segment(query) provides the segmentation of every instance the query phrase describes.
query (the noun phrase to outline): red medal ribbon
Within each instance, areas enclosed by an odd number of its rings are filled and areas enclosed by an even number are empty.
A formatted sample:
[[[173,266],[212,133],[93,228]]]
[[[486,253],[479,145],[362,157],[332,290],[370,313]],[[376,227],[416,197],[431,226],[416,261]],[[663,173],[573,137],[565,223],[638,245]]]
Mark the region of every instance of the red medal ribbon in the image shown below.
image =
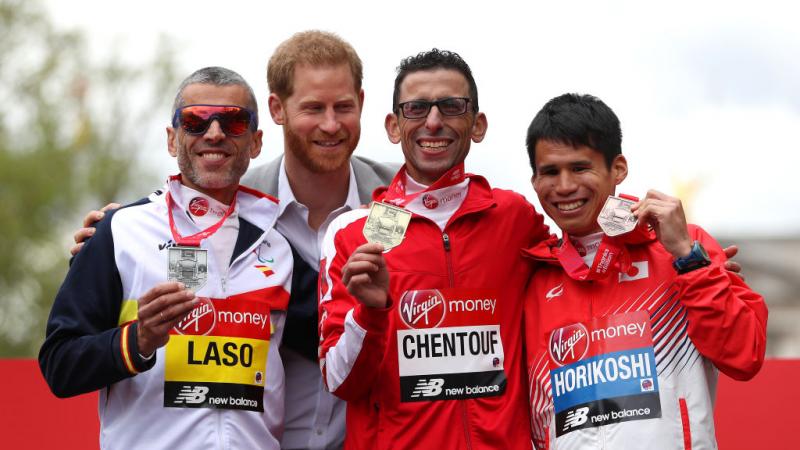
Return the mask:
[[[180,246],[199,247],[202,240],[212,235],[222,226],[225,221],[234,211],[236,203],[236,193],[230,206],[221,219],[217,223],[206,229],[190,236],[181,236],[175,224],[173,213],[173,207],[176,205],[169,190],[166,195],[166,200],[170,227],[174,241]]]
[[[406,196],[406,178],[407,174],[405,166],[401,169],[392,181],[387,190],[384,199],[388,203],[399,206],[404,207],[420,195],[458,184],[465,180],[464,164],[462,162],[449,170],[445,173],[434,183],[422,191],[412,194]]]
[[[583,259],[565,234],[562,246],[554,252],[562,266],[571,278],[578,280],[598,280],[606,277],[613,272],[626,271],[630,265],[630,257],[624,250],[624,245],[620,239],[604,236],[596,253],[591,268],[587,267]]]

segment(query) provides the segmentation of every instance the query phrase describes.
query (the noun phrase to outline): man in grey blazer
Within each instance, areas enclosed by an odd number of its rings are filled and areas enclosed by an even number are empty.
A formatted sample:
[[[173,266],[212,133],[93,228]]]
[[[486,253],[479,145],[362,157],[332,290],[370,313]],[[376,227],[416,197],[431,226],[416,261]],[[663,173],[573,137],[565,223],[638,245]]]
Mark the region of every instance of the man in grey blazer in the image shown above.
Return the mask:
[[[320,245],[330,222],[341,213],[370,202],[372,192],[376,187],[388,184],[398,169],[397,165],[389,166],[359,157],[351,157],[360,137],[360,122],[363,100],[361,60],[351,46],[334,34],[317,31],[306,31],[294,35],[277,48],[268,63],[269,111],[274,122],[284,128],[284,154],[267,164],[250,170],[243,179],[244,184],[278,197],[280,201],[280,214],[276,227],[289,241],[293,248],[295,264],[293,275],[292,292],[281,350],[286,372],[286,418],[282,449],[340,449],[344,438],[345,404],[323,388],[317,357],[318,337],[317,282]]]
[[[317,31],[306,31],[294,35],[277,47],[268,64],[269,110],[274,122],[284,128],[284,154],[264,165],[250,169],[242,179],[243,184],[280,198],[280,215],[275,228],[288,239],[293,251],[294,265],[291,295],[281,350],[286,376],[285,424],[281,447],[285,449],[339,449],[344,445],[345,403],[327,392],[323,387],[318,362],[317,282],[320,245],[330,222],[341,213],[368,203],[375,188],[389,183],[399,168],[399,164],[385,165],[357,156],[351,158],[360,138],[360,121],[364,96],[362,88],[362,63],[352,46],[334,34]],[[77,253],[83,240],[92,234],[91,224],[103,216],[101,212],[94,211],[85,216],[84,227],[76,232],[72,254]]]

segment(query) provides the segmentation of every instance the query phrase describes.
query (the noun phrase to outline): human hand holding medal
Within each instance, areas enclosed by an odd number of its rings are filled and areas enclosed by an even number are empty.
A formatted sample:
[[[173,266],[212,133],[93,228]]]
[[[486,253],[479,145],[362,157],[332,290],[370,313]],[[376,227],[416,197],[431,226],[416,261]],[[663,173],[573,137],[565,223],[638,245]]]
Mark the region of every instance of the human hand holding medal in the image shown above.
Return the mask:
[[[362,231],[367,241],[371,243],[381,243],[384,247],[384,252],[388,252],[393,248],[401,244],[403,240],[412,215],[411,212],[399,207],[380,202],[372,202],[369,214]]]
[[[598,223],[605,234],[612,237],[624,234],[633,230],[637,224],[637,219],[631,209],[636,202],[631,199],[613,196],[609,196],[597,218]]]

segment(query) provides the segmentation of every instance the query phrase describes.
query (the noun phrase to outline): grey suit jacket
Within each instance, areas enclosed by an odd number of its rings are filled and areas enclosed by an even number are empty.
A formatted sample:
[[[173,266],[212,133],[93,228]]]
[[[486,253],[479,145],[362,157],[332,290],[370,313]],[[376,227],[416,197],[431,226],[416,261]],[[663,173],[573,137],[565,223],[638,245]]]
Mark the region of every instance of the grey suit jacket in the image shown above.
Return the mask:
[[[312,361],[317,361],[318,332],[317,289],[318,267],[307,264],[294,249],[294,243],[290,242],[294,259],[291,293],[284,330],[282,345],[291,349]],[[399,168],[398,164],[383,164],[361,157],[353,156],[350,161],[355,175],[360,202],[367,205],[371,200],[371,195],[375,188],[389,184]],[[248,171],[241,183],[273,196],[278,196],[278,185],[281,156],[267,164]]]
[[[355,176],[360,200],[364,204],[368,204],[371,200],[371,194],[377,187],[388,185],[401,166],[395,163],[390,164],[380,163],[358,156],[352,156],[350,160]],[[270,162],[248,171],[242,179],[242,184],[249,186],[273,196],[278,196],[278,185],[281,156]]]

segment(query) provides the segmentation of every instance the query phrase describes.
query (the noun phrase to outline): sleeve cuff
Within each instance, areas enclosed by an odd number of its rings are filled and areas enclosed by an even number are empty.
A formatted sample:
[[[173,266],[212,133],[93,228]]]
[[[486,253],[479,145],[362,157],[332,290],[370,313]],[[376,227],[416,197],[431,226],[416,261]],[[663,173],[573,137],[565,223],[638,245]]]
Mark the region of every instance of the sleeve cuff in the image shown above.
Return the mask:
[[[135,321],[123,326],[121,330],[120,341],[120,349],[124,366],[127,371],[132,375],[148,370],[153,367],[156,361],[155,352],[147,358],[143,357],[139,352],[137,340],[137,334],[138,322]]]
[[[392,309],[393,302],[390,297],[385,308],[374,308],[363,306],[362,304],[358,304],[353,312],[354,320],[362,327],[369,332],[385,332],[387,328],[387,324],[389,319],[389,314]]]

